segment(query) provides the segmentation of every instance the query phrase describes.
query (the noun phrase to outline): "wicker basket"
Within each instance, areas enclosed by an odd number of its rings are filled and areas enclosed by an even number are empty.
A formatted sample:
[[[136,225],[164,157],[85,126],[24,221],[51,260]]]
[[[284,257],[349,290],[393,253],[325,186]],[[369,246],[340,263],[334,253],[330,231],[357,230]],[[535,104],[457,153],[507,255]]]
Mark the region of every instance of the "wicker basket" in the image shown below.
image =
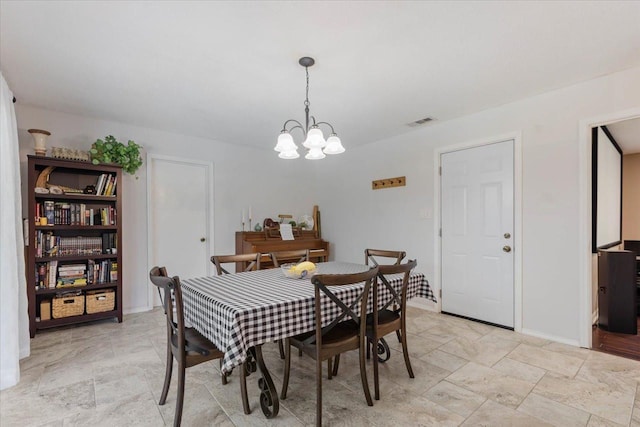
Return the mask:
[[[80,293],[76,294],[67,294],[55,296],[52,300],[52,317],[55,319],[81,315],[84,313],[84,296]]]
[[[113,289],[101,289],[103,290],[86,291],[86,310],[87,314],[90,314],[102,312],[111,311],[115,309],[115,293]]]
[[[40,303],[40,317],[41,321],[51,320],[51,300],[45,299],[47,300],[42,300]]]

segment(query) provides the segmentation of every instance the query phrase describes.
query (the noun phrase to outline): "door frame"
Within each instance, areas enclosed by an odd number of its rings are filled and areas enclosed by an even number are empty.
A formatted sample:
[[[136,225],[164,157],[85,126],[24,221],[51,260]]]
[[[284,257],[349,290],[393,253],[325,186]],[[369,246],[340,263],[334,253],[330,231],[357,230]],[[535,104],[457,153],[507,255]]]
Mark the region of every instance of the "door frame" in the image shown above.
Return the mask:
[[[208,212],[207,216],[205,238],[206,236],[206,250],[209,254],[214,253],[213,241],[214,232],[214,163],[210,161],[203,161],[159,154],[151,153],[147,153],[147,160],[146,171],[147,179],[146,186],[147,206],[147,272],[153,267],[151,257],[152,249],[152,221],[151,210],[152,194],[151,190],[152,186],[152,164],[154,160],[157,160],[188,165],[204,166],[206,171],[207,178],[206,179],[209,190],[205,196],[207,198],[206,203]],[[153,309],[157,300],[154,285],[148,280],[148,309]],[[211,263],[207,263],[207,275],[212,275],[212,270]]]
[[[634,108],[626,110],[619,111],[590,118],[579,120],[579,136],[578,140],[579,158],[579,240],[578,244],[579,266],[578,276],[579,280],[579,346],[592,349],[592,331],[593,317],[592,306],[593,302],[592,293],[592,208],[592,164],[591,131],[593,127],[605,125],[626,120],[640,118],[640,108]]]
[[[435,310],[442,312],[441,296],[442,272],[441,238],[440,234],[441,224],[441,177],[440,173],[441,161],[441,155],[446,153],[493,144],[510,140],[514,140],[514,175],[513,179],[514,199],[514,227],[513,231],[514,241],[514,331],[518,332],[522,331],[522,205],[522,151],[521,142],[522,138],[521,131],[514,131],[503,135],[495,136],[434,148],[434,238],[434,280],[434,290],[439,299]]]

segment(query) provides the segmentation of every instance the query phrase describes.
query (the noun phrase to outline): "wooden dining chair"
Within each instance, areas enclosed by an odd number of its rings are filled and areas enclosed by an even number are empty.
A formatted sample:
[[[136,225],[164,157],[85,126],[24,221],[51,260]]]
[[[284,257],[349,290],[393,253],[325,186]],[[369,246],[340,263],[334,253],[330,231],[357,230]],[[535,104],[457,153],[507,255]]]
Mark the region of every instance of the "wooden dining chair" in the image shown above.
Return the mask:
[[[164,384],[158,405],[165,405],[171,381],[174,357],[177,361],[178,367],[178,391],[174,421],[174,427],[180,426],[181,422],[184,399],[185,377],[185,369],[212,360],[223,358],[224,354],[210,341],[193,328],[185,327],[182,294],[179,276],[169,277],[165,268],[156,266],[152,268],[149,275],[151,281],[158,289],[165,313],[167,322],[167,349],[166,368]],[[241,366],[241,394],[245,414],[250,414],[246,385],[245,366]],[[226,385],[226,375],[222,374],[222,383]]]
[[[372,345],[374,352],[373,362],[374,366],[374,393],[376,401],[380,398],[377,349],[381,338],[393,332],[399,333],[405,364],[410,378],[414,378],[407,347],[406,316],[407,294],[410,274],[417,264],[417,260],[409,260],[406,264],[382,265],[378,266],[377,283],[373,290],[373,313],[368,314],[366,332],[368,344]],[[390,284],[386,276],[403,273],[402,285],[399,291]],[[382,299],[381,290],[389,297]]]
[[[299,250],[295,250],[274,252],[269,254],[273,263],[274,267],[279,267],[281,263],[285,262],[298,263],[305,261],[309,261],[309,257],[310,251],[307,249],[303,249]]]
[[[385,261],[393,260],[393,264],[398,265],[406,256],[406,252],[402,251],[383,250],[375,249],[365,249],[365,264],[370,266],[370,264],[375,266],[380,265],[382,261],[381,258],[388,259]],[[388,264],[391,262],[386,262],[382,264]]]
[[[260,268],[261,253],[251,253],[247,254],[225,255],[215,255],[211,257],[211,262],[216,266],[217,275],[228,274],[231,273],[224,268],[223,269],[222,264],[231,263],[248,263],[243,270],[244,272],[261,269]]]
[[[367,379],[365,355],[366,319],[366,309],[371,283],[375,281],[378,271],[378,267],[372,267],[367,272],[351,274],[321,274],[313,276],[311,280],[315,289],[315,317],[316,321],[314,330],[285,339],[285,365],[281,399],[286,399],[290,372],[291,346],[297,347],[316,361],[316,426],[322,426],[322,378],[323,360],[329,361],[343,352],[354,350],[359,350],[359,356],[361,380],[364,393],[368,406],[373,405]],[[363,287],[356,292],[355,299],[349,305],[331,290],[341,286],[348,285],[364,282]],[[330,323],[323,327],[321,323],[323,309],[328,310],[327,304],[333,309],[337,309],[337,316]]]

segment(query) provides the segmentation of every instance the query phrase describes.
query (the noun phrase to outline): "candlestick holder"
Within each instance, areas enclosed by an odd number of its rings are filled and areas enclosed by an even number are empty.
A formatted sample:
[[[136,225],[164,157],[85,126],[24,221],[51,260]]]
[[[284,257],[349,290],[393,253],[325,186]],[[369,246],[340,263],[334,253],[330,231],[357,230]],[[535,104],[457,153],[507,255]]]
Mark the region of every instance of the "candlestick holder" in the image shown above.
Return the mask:
[[[252,221],[250,217],[249,221],[249,225],[248,230],[251,231],[252,229]]]
[[[245,230],[245,223],[243,220],[242,225],[242,232],[246,231]]]

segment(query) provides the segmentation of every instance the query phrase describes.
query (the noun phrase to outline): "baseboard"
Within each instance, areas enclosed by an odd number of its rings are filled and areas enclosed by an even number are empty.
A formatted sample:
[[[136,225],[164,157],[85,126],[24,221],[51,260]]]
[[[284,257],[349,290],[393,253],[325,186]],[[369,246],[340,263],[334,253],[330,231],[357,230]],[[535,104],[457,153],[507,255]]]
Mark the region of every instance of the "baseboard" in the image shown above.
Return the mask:
[[[433,301],[424,302],[425,300],[421,298],[418,298],[407,301],[407,304],[412,307],[419,308],[428,311],[435,312],[439,312],[437,304],[432,302]]]
[[[532,336],[544,339],[569,345],[576,347],[580,347],[580,344],[578,340],[569,339],[553,335],[541,333],[537,331],[530,330],[523,328],[520,332],[523,334]]]
[[[596,310],[592,313],[592,325],[596,325],[598,322],[599,312],[600,311]]]
[[[123,314],[132,314],[150,311],[154,308],[152,307],[147,306],[143,306],[141,307],[127,308],[123,309]]]

